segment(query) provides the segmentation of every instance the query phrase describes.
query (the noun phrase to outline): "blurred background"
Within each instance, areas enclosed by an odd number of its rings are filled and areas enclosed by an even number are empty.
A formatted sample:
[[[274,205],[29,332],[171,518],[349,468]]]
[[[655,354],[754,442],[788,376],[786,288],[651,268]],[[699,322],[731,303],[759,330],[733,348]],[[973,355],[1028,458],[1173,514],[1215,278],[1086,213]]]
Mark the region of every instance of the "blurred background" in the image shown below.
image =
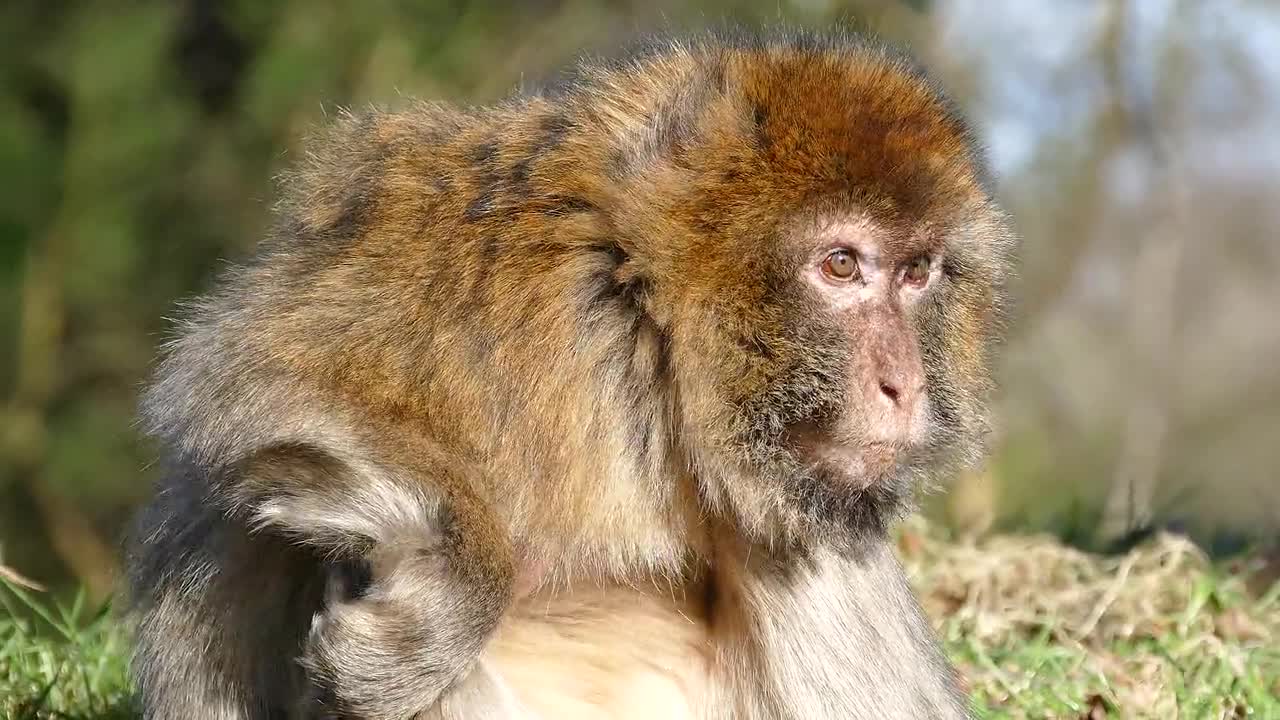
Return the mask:
[[[515,2],[176,0],[124,3],[65,0],[9,0],[0,14],[0,562],[54,587],[86,586],[98,598],[111,592],[123,523],[151,489],[150,455],[134,431],[135,398],[177,300],[203,290],[221,263],[244,257],[264,232],[273,195],[272,176],[296,158],[301,136],[340,107],[417,97],[481,103],[550,77],[583,52],[608,53],[646,33],[739,23],[863,27],[912,48],[950,88],[983,136],[1000,179],[998,190],[1025,241],[1016,312],[1004,365],[999,436],[991,464],[925,503],[927,514],[965,534],[1046,531],[1090,549],[1117,549],[1154,527],[1175,527],[1217,553],[1280,537],[1280,201],[1280,4],[1269,0],[863,0],[698,1],[534,0]]]

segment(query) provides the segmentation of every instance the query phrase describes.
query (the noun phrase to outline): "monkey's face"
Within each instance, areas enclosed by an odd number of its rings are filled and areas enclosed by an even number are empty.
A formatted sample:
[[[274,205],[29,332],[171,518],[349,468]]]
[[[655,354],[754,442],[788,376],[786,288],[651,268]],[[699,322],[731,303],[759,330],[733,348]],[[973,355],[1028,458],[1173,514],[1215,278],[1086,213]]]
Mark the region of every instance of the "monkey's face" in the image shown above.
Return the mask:
[[[963,127],[920,78],[872,58],[850,67],[796,62],[783,58],[742,68],[733,85],[742,89],[718,124],[700,128],[703,153],[690,159],[669,197],[689,231],[672,276],[688,288],[673,292],[671,338],[685,431],[708,495],[764,530],[777,522],[875,529],[897,511],[915,480],[957,459],[974,458],[985,434],[991,360],[1012,240],[1000,212],[984,191]]]
[[[711,491],[749,515],[769,504],[785,519],[865,530],[883,525],[899,508],[915,482],[955,460],[967,460],[979,450],[986,426],[990,360],[1001,281],[998,253],[987,252],[976,226],[957,230],[950,236],[916,229],[892,228],[849,211],[823,214],[779,230],[770,247],[756,258],[739,257],[755,279],[741,278],[738,290],[703,299],[685,318],[693,329],[675,336],[680,362],[696,365],[696,373],[682,374],[687,428],[700,438],[695,454],[708,472]]]
[[[872,223],[843,220],[827,222],[811,235],[812,251],[804,254],[802,243],[795,281],[808,296],[805,308],[810,317],[793,319],[814,324],[814,333],[829,335],[829,342],[840,349],[828,374],[836,383],[826,390],[832,397],[831,408],[818,408],[786,423],[782,442],[809,475],[851,494],[891,481],[929,444],[938,428],[932,417],[921,346],[916,329],[916,315],[941,275],[939,247],[910,238],[905,242],[885,242],[885,235]]]
[[[923,227],[890,228],[862,213],[818,213],[779,229],[769,247],[755,257],[738,256],[752,277],[740,277],[738,289],[702,298],[683,319],[688,329],[673,336],[687,431],[696,438],[695,459],[705,470],[712,496],[732,503],[740,513],[778,513],[789,522],[832,524],[860,531],[883,527],[917,483],[954,462],[974,459],[985,435],[991,359],[1003,278],[999,252],[985,244],[1001,237],[999,225],[978,223],[934,234]]]

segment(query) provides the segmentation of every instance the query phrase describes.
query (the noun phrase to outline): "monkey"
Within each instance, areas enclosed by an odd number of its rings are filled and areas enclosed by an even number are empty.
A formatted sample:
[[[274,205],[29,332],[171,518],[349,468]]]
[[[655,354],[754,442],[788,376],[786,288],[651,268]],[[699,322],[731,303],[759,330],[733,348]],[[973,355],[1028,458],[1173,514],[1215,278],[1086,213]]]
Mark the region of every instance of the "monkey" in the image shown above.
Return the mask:
[[[968,701],[893,551],[889,533],[920,490],[983,457],[1016,237],[996,196],[980,142],[953,100],[909,52],[855,33],[771,30],[656,39],[620,59],[583,58],[560,83],[477,108],[425,101],[346,112],[307,139],[305,156],[282,175],[274,222],[254,253],[186,307],[139,402],[143,429],[160,457],[156,494],[136,518],[127,557],[134,676],[145,718],[686,718],[690,719],[969,718]]]

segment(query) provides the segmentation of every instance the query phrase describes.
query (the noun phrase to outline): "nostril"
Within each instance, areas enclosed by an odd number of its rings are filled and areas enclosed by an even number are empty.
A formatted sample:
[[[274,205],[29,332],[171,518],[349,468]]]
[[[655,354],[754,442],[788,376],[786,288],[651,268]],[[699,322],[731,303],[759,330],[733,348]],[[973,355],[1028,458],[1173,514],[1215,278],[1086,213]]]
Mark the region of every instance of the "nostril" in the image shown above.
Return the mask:
[[[880,384],[880,389],[882,393],[895,403],[897,403],[900,394],[897,388],[890,384],[882,381]]]

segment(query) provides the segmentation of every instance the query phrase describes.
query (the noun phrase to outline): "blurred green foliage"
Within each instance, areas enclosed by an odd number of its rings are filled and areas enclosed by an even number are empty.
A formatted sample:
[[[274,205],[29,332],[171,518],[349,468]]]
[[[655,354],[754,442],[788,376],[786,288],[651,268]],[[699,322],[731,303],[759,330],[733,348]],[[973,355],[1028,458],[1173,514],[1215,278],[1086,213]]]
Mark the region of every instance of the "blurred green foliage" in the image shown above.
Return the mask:
[[[294,161],[306,133],[344,106],[394,105],[409,97],[479,104],[549,80],[582,53],[613,53],[643,34],[729,24],[865,27],[916,49],[993,137],[1031,141],[1028,160],[1002,181],[1001,193],[1026,239],[1021,302],[1006,372],[1005,428],[987,477],[958,484],[928,507],[961,529],[1047,527],[1080,544],[1093,542],[1108,485],[1169,516],[1223,506],[1232,546],[1245,524],[1275,529],[1279,499],[1274,489],[1277,383],[1247,369],[1258,352],[1280,341],[1273,318],[1272,200],[1276,173],[1242,142],[1225,161],[1238,185],[1150,163],[1155,136],[1177,137],[1178,159],[1220,158],[1216,115],[1195,124],[1192,111],[1226,91],[1238,106],[1235,121],[1267,125],[1266,96],[1230,89],[1247,80],[1268,88],[1262,63],[1235,62],[1215,76],[1214,52],[1253,46],[1228,33],[1211,42],[1192,33],[1207,26],[1187,5],[1141,14],[1136,0],[1086,11],[1071,3],[1016,4],[1022,15],[990,18],[976,3],[917,0],[524,0],[518,2],[377,0],[367,2],[223,0],[16,0],[0,5],[0,560],[54,587],[78,580],[96,601],[111,591],[124,523],[151,488],[150,454],[133,425],[136,397],[177,303],[204,289],[222,262],[245,257],[265,231],[275,193],[272,177]],[[1217,238],[1219,265],[1196,253],[1194,284],[1169,285],[1163,302],[1146,285],[1149,251],[1164,248],[1177,236]],[[1177,191],[1148,182],[1135,198],[1118,196],[1113,175],[1145,156],[1147,177],[1186,179],[1196,211],[1178,213]],[[1058,44],[1041,53],[1031,31],[1064,32],[1071,17],[1082,49],[1071,55]],[[1152,307],[1185,324],[1187,331],[1143,340]],[[1250,0],[1233,0],[1228,14],[1241,27],[1280,28],[1280,16],[1249,21]],[[1160,491],[1131,492],[1129,477],[1160,479]],[[1164,88],[1159,110],[1141,103],[1149,88]],[[1046,122],[1068,111],[1077,124]],[[1139,29],[1147,46],[1124,40]],[[1165,59],[1185,57],[1192,73]],[[1188,79],[1204,75],[1197,95]],[[1191,363],[1202,347],[1219,348]]]
[[[0,5],[0,252],[0,552],[7,561],[46,581],[76,576],[99,595],[110,590],[118,540],[130,511],[149,491],[148,455],[133,427],[136,396],[176,301],[203,289],[222,258],[239,258],[258,240],[269,218],[273,175],[290,162],[303,135],[342,105],[395,102],[401,95],[482,103],[553,74],[582,51],[610,51],[645,31],[764,20],[815,23],[854,19],[872,7],[878,16],[921,12],[918,3],[632,2],[617,0],[528,0],[518,3],[377,1],[364,3],[234,0],[196,0],[119,3],[60,0],[28,0]]]

